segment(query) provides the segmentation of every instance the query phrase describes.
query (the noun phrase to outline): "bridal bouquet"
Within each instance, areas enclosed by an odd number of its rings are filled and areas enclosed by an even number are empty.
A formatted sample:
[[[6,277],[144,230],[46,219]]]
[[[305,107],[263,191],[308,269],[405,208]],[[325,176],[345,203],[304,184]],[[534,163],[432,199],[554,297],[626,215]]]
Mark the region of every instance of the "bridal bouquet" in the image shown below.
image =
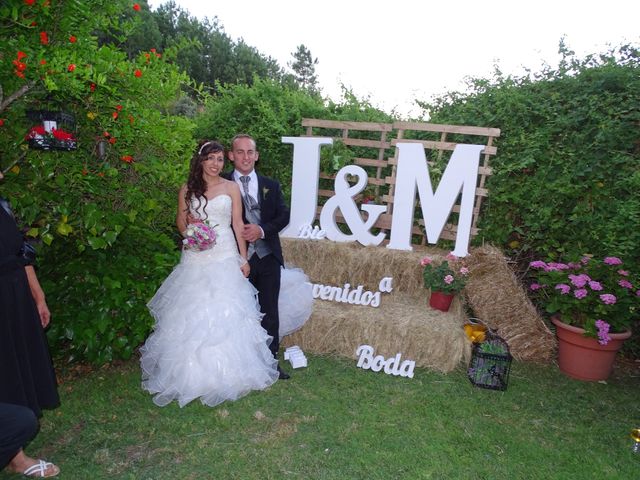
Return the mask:
[[[216,225],[206,222],[193,223],[188,225],[184,234],[183,245],[185,249],[197,251],[203,251],[212,248],[216,243],[217,236],[214,228]]]

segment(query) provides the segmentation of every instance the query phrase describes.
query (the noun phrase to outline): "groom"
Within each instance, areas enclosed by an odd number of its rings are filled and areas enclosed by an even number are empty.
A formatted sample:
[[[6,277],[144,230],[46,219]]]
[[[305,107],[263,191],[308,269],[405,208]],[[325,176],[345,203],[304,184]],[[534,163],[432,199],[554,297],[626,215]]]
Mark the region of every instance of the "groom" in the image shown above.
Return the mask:
[[[284,264],[279,235],[279,231],[288,225],[290,212],[284,200],[279,183],[272,179],[256,174],[254,167],[259,157],[255,141],[252,137],[246,134],[238,134],[233,138],[228,156],[234,167],[234,171],[224,175],[227,179],[235,181],[239,185],[243,200],[243,218],[245,222],[242,237],[248,242],[248,256],[250,268],[249,280],[258,291],[258,297],[263,317],[262,326],[273,339],[270,345],[270,349],[276,359],[279,348],[279,323],[278,300],[280,289],[281,268]],[[284,372],[278,363],[279,379],[289,379],[289,374]]]

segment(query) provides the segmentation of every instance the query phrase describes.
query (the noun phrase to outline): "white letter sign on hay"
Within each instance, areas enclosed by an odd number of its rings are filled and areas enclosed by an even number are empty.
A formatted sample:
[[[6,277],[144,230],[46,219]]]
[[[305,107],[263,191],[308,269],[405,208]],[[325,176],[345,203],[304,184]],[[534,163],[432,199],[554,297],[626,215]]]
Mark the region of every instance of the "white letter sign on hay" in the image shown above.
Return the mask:
[[[345,283],[343,287],[319,284],[312,284],[312,294],[314,299],[318,299],[343,303],[375,307],[379,307],[381,300],[381,293],[389,293],[393,290],[392,283],[392,277],[384,277],[379,284],[379,291],[374,293],[370,291],[364,291],[363,285],[359,285],[355,288],[351,289],[351,283]]]
[[[367,220],[363,221],[353,197],[366,188],[367,184],[367,175],[363,168],[355,165],[348,165],[339,170],[335,179],[335,195],[327,201],[321,211],[320,220],[321,227],[326,233],[328,239],[341,242],[352,241],[356,240],[363,245],[379,245],[384,239],[386,235],[382,232],[375,235],[371,234],[370,230],[381,214],[387,210],[386,206],[367,204],[362,205],[361,209],[369,214]],[[335,215],[339,208],[352,233],[349,235],[342,232],[337,226]],[[347,176],[356,176],[358,180],[355,185],[350,186]]]
[[[427,160],[421,144],[399,142],[394,206],[388,248],[402,250],[412,250],[411,239],[416,189],[419,196],[428,242],[433,244],[437,242],[460,193],[462,193],[454,254],[459,257],[467,256],[472,224],[472,218],[480,157],[485,145],[456,145],[435,194],[432,187]],[[355,165],[344,166],[337,174],[334,183],[334,195],[327,200],[320,213],[320,224],[328,239],[341,242],[356,241],[364,245],[378,245],[386,238],[386,233],[380,232],[374,235],[370,231],[380,216],[388,209],[384,205],[364,204],[359,208],[367,214],[364,220],[353,198],[367,187],[367,175],[363,168]],[[316,211],[320,173],[320,146],[332,144],[332,139],[324,137],[282,137],[282,142],[294,144],[290,224],[280,233],[284,237],[297,237],[304,226],[313,224]],[[345,234],[336,224],[336,215],[339,210],[352,234]],[[353,176],[357,177],[356,185],[350,185],[348,179]]]
[[[298,238],[316,240],[323,240],[326,236],[326,231],[322,230],[317,226],[313,226],[313,228],[311,224],[303,224],[299,229]]]
[[[373,371],[378,372],[384,369],[384,373],[392,375],[413,378],[414,375],[415,361],[405,360],[400,363],[401,353],[396,354],[393,358],[386,359],[381,355],[374,356],[374,350],[372,346],[368,345],[361,345],[357,348],[356,353],[359,357],[357,367],[364,369],[370,369]]]
[[[282,143],[289,143],[294,144],[293,155],[290,224],[279,233],[284,237],[297,237],[302,226],[308,224],[313,224],[317,203],[320,166],[320,145],[331,145],[334,141],[330,138],[282,137]]]
[[[412,250],[410,242],[416,192],[417,188],[429,243],[435,244],[439,238],[458,196],[462,190],[462,196],[455,247],[453,254],[461,258],[468,254],[473,208],[480,154],[484,147],[483,145],[456,145],[453,153],[434,194],[428,169],[428,165],[422,145],[413,143],[397,143],[399,149],[394,214],[392,219],[391,236],[387,249]]]

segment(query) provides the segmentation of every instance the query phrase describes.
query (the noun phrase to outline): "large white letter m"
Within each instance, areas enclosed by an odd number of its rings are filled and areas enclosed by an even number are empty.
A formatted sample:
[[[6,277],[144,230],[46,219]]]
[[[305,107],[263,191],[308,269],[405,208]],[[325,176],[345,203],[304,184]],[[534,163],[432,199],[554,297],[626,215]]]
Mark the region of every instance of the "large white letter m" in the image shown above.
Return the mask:
[[[397,143],[398,157],[392,222],[390,241],[386,248],[405,250],[411,250],[411,230],[413,222],[416,188],[418,193],[428,242],[434,245],[438,240],[460,192],[462,193],[455,247],[453,254],[459,257],[467,256],[470,237],[480,155],[485,145],[456,145],[434,195],[424,148],[420,143]]]

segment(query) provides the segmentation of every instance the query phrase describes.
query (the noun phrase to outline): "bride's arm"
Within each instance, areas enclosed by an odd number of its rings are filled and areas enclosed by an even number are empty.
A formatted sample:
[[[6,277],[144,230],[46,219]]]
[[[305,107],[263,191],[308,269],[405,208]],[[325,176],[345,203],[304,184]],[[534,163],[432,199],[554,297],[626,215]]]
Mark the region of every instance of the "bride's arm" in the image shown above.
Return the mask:
[[[242,217],[242,200],[239,188],[235,182],[229,181],[228,188],[229,193],[232,200],[232,226],[237,242],[240,255],[246,262],[247,258],[247,242],[243,239],[242,234],[244,227],[244,223]]]
[[[181,188],[179,192],[178,203],[178,208],[176,220],[176,224],[179,232],[182,234],[185,232],[188,222],[187,215],[188,214],[186,202],[185,197],[187,187],[185,183]]]

